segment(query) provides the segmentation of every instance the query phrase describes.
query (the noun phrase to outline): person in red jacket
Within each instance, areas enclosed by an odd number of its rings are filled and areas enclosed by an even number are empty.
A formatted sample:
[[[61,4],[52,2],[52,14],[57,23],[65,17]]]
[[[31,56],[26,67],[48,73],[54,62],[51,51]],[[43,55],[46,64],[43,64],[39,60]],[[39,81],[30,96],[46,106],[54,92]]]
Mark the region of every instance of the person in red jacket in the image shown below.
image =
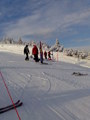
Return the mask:
[[[32,54],[33,56],[34,54],[34,58],[35,62],[39,62],[38,55],[38,49],[36,45],[33,45]]]

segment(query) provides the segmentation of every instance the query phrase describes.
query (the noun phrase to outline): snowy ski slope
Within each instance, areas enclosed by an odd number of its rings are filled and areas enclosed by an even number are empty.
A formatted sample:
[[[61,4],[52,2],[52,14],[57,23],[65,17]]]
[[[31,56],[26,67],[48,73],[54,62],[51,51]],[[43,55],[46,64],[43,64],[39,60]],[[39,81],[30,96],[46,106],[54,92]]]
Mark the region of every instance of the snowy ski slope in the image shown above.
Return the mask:
[[[2,74],[7,85],[14,102],[18,100],[19,99],[23,102],[23,106],[17,108],[19,114],[21,118],[21,120],[89,120],[90,118],[90,68],[88,68],[80,67],[79,65],[75,64],[61,62],[44,61],[49,63],[48,64],[48,65],[37,63],[35,63],[31,58],[30,61],[24,61],[24,55],[15,54],[11,53],[4,52],[0,52],[0,71]],[[1,75],[0,77],[0,108],[5,106],[12,103],[8,95],[5,87],[2,80]],[[0,120],[18,120],[15,110],[12,110],[0,115]],[[85,76],[76,76],[71,74],[74,72],[79,72],[85,74],[89,74]]]

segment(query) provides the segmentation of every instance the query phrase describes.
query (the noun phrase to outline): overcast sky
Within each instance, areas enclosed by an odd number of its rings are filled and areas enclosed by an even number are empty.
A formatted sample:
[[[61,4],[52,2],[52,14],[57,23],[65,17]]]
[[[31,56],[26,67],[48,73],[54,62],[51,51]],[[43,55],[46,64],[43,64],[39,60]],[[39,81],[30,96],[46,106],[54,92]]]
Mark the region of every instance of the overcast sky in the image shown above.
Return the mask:
[[[17,40],[21,37],[23,41],[35,40],[36,41],[44,41],[47,43],[54,44],[57,37],[59,39],[60,43],[64,45],[65,47],[82,46],[86,46],[90,45],[90,0],[0,0],[0,38],[7,37],[11,37]]]

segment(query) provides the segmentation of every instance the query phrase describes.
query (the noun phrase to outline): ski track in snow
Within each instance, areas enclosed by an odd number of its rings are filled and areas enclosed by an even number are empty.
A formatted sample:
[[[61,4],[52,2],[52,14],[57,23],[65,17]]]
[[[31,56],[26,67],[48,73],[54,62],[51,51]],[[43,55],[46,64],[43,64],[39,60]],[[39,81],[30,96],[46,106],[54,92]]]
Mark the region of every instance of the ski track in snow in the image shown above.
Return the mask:
[[[85,112],[90,110],[90,104],[89,106],[90,100],[89,102],[90,94],[90,79],[89,81],[90,75],[90,69],[82,68],[84,67],[79,67],[78,65],[66,64],[67,63],[51,62],[52,61],[48,62],[53,64],[45,65],[43,65],[29,61],[28,62],[24,61],[24,57],[19,56],[15,55],[16,56],[11,57],[11,54],[7,53],[5,55],[7,56],[7,60],[4,64],[4,55],[1,54],[0,67],[1,65],[0,70],[1,70],[7,85],[14,100],[15,101],[20,98],[22,102],[23,100],[23,106],[19,108],[18,109],[19,113],[21,117],[21,120],[89,120],[90,117],[89,112]],[[10,104],[10,99],[9,99],[3,84],[1,78],[0,79],[1,88],[0,91],[0,96],[2,96],[0,99],[2,105],[6,104],[4,105]],[[16,112],[13,110],[1,115],[0,116],[0,120],[12,120],[13,116],[13,120],[17,120]],[[88,73],[88,75],[86,76],[72,76],[72,72],[74,72],[75,71],[80,71],[78,72]],[[2,92],[1,90],[2,88],[3,90]],[[8,59],[11,58],[11,60]]]

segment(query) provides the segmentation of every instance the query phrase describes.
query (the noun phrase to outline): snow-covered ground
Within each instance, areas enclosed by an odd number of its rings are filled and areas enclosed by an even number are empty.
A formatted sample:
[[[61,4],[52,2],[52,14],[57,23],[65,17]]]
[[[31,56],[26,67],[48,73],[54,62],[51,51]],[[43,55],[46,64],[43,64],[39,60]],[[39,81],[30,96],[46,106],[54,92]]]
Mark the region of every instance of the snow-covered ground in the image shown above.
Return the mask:
[[[23,102],[23,106],[17,108],[18,112],[20,116],[21,120],[89,120],[90,118],[90,68],[82,67],[79,63],[75,62],[75,64],[69,63],[74,60],[68,58],[63,55],[61,58],[63,59],[62,61],[59,61],[60,58],[57,59],[57,54],[54,53],[54,59],[56,55],[56,60],[58,60],[58,62],[48,61],[43,61],[49,64],[45,64],[41,65],[40,63],[35,63],[31,58],[29,62],[24,60],[25,57],[22,50],[25,46],[18,46],[20,47],[14,46],[8,46],[7,45],[5,49],[2,49],[6,46],[0,47],[0,71],[2,74],[14,102],[18,100],[19,99]],[[12,103],[8,95],[5,87],[3,82],[1,74],[0,75],[0,108],[5,106]],[[11,111],[1,114],[0,115],[0,120],[18,120],[17,114],[16,114],[15,110],[11,110]],[[79,72],[83,74],[88,74],[84,76],[77,76],[73,75],[72,76],[73,72]],[[13,54],[13,52],[17,53],[19,54]],[[61,62],[64,61],[65,57],[65,62]],[[83,61],[82,64],[84,63]]]
[[[60,61],[68,63],[77,64],[81,66],[87,67],[90,68],[90,60],[84,59],[80,59],[73,57],[67,56],[62,52],[53,52],[53,57],[56,61]],[[5,52],[10,52],[23,55],[23,50],[25,46],[24,45],[20,45],[6,44],[0,44],[0,51]],[[30,53],[31,55],[32,53],[32,47],[29,47]]]

